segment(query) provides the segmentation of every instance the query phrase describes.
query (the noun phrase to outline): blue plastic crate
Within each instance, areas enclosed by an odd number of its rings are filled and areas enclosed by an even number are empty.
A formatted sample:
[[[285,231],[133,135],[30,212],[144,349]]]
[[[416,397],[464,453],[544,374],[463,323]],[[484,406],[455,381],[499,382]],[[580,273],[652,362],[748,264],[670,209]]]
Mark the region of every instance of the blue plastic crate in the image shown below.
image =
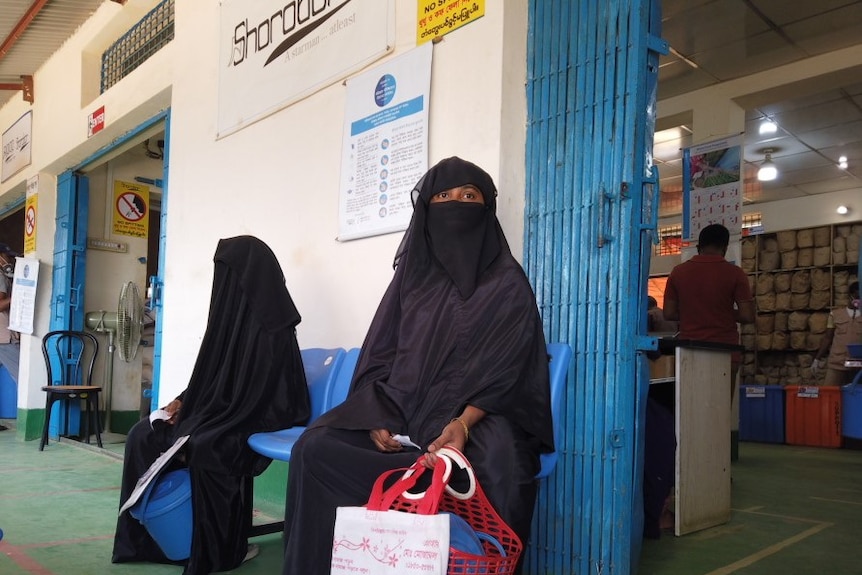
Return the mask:
[[[749,441],[769,443],[785,443],[785,391],[783,386],[777,385],[758,386],[754,385],[741,385],[740,389],[739,408],[740,421],[739,426],[739,441]]]

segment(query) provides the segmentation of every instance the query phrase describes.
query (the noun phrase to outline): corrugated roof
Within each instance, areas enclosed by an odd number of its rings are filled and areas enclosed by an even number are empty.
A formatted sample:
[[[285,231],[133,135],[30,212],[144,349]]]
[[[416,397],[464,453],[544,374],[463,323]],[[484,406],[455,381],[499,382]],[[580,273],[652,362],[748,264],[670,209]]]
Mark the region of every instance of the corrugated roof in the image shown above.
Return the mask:
[[[0,53],[0,83],[19,83],[23,75],[34,75],[41,66],[96,10],[101,4],[111,0],[0,0],[0,45],[12,43],[5,53]],[[24,31],[17,38],[10,38],[16,28],[31,8],[38,11]],[[0,106],[14,97],[21,97],[21,92],[0,90]]]

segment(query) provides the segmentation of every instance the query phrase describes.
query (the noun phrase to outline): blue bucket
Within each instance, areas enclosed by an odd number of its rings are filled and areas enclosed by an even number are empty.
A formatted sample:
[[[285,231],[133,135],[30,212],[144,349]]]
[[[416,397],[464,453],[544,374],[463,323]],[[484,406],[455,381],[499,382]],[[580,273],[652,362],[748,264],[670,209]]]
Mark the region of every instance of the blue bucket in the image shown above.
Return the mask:
[[[181,469],[163,474],[147,488],[140,501],[130,509],[131,515],[141,523],[159,546],[167,558],[174,561],[180,561],[189,558],[192,538],[192,516],[191,485],[188,469]]]
[[[0,418],[7,419],[13,419],[17,418],[17,386],[15,381],[4,366],[0,364]]]

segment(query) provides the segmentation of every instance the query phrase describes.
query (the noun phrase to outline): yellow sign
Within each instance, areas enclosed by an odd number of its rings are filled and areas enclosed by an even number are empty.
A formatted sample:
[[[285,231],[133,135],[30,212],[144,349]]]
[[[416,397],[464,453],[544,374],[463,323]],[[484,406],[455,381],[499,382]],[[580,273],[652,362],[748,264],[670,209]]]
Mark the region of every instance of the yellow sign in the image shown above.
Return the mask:
[[[417,45],[440,37],[483,16],[485,12],[485,0],[418,0],[417,19]]]
[[[25,220],[24,225],[24,254],[33,254],[36,250],[38,194],[38,175],[27,180],[24,216]]]
[[[144,185],[129,182],[115,181],[114,190],[113,233],[142,238],[148,237],[149,207],[149,187]]]

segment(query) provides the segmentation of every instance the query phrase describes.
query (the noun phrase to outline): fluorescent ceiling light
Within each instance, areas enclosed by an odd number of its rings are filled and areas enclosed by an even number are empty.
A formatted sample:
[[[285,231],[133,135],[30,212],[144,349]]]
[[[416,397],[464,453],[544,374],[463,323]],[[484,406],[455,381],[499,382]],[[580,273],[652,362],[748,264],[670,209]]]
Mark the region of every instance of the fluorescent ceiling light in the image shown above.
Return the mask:
[[[759,134],[763,135],[766,134],[771,134],[776,133],[777,129],[777,124],[770,120],[765,120],[760,124],[759,129]]]

